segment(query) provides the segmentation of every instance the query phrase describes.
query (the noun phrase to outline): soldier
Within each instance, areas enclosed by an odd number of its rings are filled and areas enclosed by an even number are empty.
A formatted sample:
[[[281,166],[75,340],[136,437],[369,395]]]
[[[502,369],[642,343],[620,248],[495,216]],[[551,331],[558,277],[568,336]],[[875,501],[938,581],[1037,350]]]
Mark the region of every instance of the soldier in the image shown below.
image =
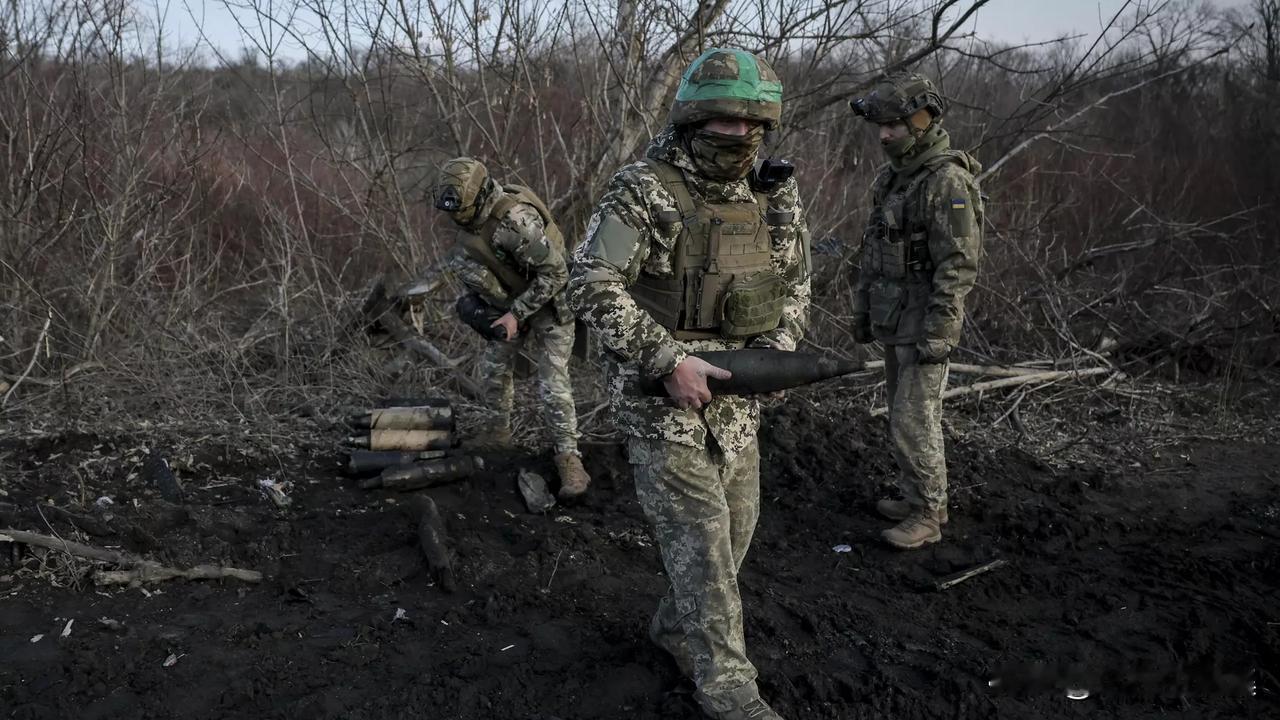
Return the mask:
[[[614,422],[625,436],[638,498],[653,528],[671,587],[652,618],[648,634],[697,685],[696,699],[708,717],[779,719],[758,694],[755,669],[746,654],[737,574],[750,544],[759,512],[758,403],[753,399],[731,396],[711,397],[707,377],[726,378],[728,373],[691,355],[689,351],[770,347],[793,351],[805,328],[809,301],[808,236],[795,181],[789,178],[771,187],[751,172],[766,133],[779,127],[782,85],[767,63],[740,49],[712,49],[699,56],[683,74],[666,128],[649,143],[644,158],[617,171],[590,221],[586,241],[578,249],[569,285],[570,304],[605,345]],[[638,377],[662,378],[670,398],[642,398],[637,389]]]
[[[522,345],[530,345],[538,368],[540,403],[545,423],[553,435],[555,464],[561,481],[561,498],[577,497],[586,491],[590,481],[579,456],[576,412],[568,368],[574,342],[574,322],[563,293],[568,275],[563,237],[542,201],[528,187],[498,185],[480,161],[462,156],[444,163],[435,190],[435,207],[449,213],[461,231],[453,268],[466,287],[488,305],[507,311],[492,324],[505,330],[506,340],[489,342],[479,367],[485,386],[487,400],[496,407],[497,419],[487,431],[487,440],[496,445],[511,444],[511,414],[514,398],[513,365]]]
[[[941,540],[941,526],[947,523],[947,479],[941,423],[941,396],[947,383],[948,357],[960,339],[966,297],[974,286],[981,249],[982,202],[975,176],[982,166],[967,152],[951,149],[948,133],[940,126],[947,103],[930,80],[920,75],[901,73],[879,79],[865,95],[850,101],[855,114],[878,126],[879,139],[890,161],[873,182],[873,209],[864,232],[863,252],[854,301],[854,336],[859,343],[883,342],[891,440],[900,472],[898,482],[903,500],[883,499],[876,504],[878,512],[899,524],[881,534],[888,543],[900,549],[912,549]]]

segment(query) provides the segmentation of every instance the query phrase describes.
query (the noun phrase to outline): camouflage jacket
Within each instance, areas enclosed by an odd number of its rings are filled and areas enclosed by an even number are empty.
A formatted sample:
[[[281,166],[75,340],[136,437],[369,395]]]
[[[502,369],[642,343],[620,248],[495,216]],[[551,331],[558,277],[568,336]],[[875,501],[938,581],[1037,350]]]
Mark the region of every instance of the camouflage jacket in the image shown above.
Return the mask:
[[[853,311],[855,323],[869,326],[875,338],[886,344],[912,344],[925,340],[944,340],[954,346],[959,342],[965,311],[965,299],[975,284],[980,254],[983,211],[981,195],[974,176],[982,166],[967,153],[951,150],[945,139],[911,169],[896,172],[892,165],[881,170],[872,187],[874,206],[864,231],[861,264],[855,285]]]
[[[746,342],[716,339],[680,342],[635,303],[628,290],[643,272],[659,276],[671,273],[671,257],[681,230],[679,225],[659,224],[656,213],[678,207],[676,201],[647,164],[635,162],[620,169],[612,179],[588,226],[586,242],[578,244],[569,285],[569,302],[577,314],[601,339],[608,364],[608,388],[616,426],[627,435],[706,447],[709,433],[728,458],[749,444],[759,427],[759,408],[755,399],[719,395],[700,411],[678,409],[666,398],[640,397],[634,384],[639,374],[656,378],[669,374],[689,351],[739,349],[746,345],[793,350],[806,329],[810,297],[807,230],[794,178],[769,195],[770,208],[794,214],[791,223],[770,228],[773,269],[786,281],[787,291],[781,326]],[[750,202],[754,197],[746,179],[723,184],[701,178],[672,126],[653,139],[645,154],[686,170],[693,196],[709,202]],[[638,231],[630,261],[623,268],[605,259],[594,236],[603,219],[607,216]]]
[[[499,260],[509,265],[530,280],[527,289],[512,299],[492,271],[472,258],[459,246],[454,248],[449,267],[468,290],[476,293],[490,305],[510,312],[522,323],[543,308],[550,306],[559,323],[572,321],[564,290],[569,275],[564,253],[546,238],[542,218],[536,209],[526,203],[517,203],[508,210],[490,241],[490,247]],[[499,187],[478,211],[475,220],[463,230],[477,232],[489,217],[502,191]]]

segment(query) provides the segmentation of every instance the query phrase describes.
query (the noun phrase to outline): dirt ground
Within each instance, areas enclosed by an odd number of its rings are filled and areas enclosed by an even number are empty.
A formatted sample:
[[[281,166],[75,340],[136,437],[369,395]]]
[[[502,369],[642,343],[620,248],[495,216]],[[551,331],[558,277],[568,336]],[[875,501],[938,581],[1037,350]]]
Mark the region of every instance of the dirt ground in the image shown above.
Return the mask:
[[[431,490],[447,521],[460,588],[445,594],[423,566],[407,495],[361,491],[339,472],[335,425],[299,419],[297,432],[240,438],[155,426],[96,432],[8,432],[0,442],[0,527],[47,532],[144,554],[172,565],[218,562],[265,572],[264,583],[174,581],[143,588],[99,588],[57,554],[34,558],[0,542],[0,718],[517,718],[523,720],[700,717],[672,663],[644,639],[648,616],[664,587],[659,558],[631,489],[629,469],[617,445],[592,445],[586,455],[596,483],[585,501],[538,516],[525,512],[514,479],[521,465],[553,476],[547,459],[518,455],[491,457],[488,470],[468,481]],[[764,512],[742,580],[749,647],[765,695],[786,718],[960,719],[965,718],[1280,718],[1280,447],[1243,437],[1229,440],[1193,436],[1108,447],[1108,422],[1096,423],[1093,460],[1068,462],[1035,454],[1003,435],[951,432],[952,510],[945,543],[918,553],[895,553],[876,542],[883,523],[870,511],[891,471],[883,422],[832,412],[803,397],[768,412],[761,432]],[[146,479],[143,445],[170,458],[186,493],[180,504],[164,502]],[[999,557],[1008,565],[943,591],[933,589],[935,579]],[[290,482],[291,507],[278,510],[256,486],[266,476]],[[1065,690],[1088,688],[1085,700],[1067,700]]]

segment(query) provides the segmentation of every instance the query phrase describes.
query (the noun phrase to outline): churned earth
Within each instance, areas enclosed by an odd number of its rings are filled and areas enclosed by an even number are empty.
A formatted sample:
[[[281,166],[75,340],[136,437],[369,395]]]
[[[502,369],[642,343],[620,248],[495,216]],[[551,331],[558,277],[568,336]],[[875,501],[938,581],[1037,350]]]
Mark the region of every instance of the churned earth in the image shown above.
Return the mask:
[[[447,524],[460,589],[447,595],[422,562],[408,496],[360,489],[340,473],[336,425],[309,420],[274,438],[139,427],[88,433],[9,433],[0,440],[0,527],[43,532],[138,553],[174,566],[213,562],[265,572],[263,583],[172,581],[144,587],[93,587],[86,564],[0,545],[0,718],[510,718],[527,720],[699,718],[673,664],[645,640],[648,617],[664,587],[659,557],[632,491],[628,466],[616,444],[589,445],[586,461],[596,480],[586,500],[541,516],[526,513],[514,479],[519,466],[554,476],[548,460],[516,454],[492,457],[485,472],[467,481],[430,490]],[[749,646],[765,697],[787,718],[959,719],[964,718],[1280,718],[1280,447],[1250,440],[1189,437],[1098,453],[1094,462],[1057,463],[982,433],[950,433],[953,504],[945,543],[917,553],[895,553],[877,542],[883,523],[870,511],[891,471],[883,421],[831,410],[801,396],[767,414],[761,435],[764,507],[756,539],[741,578]],[[144,447],[169,458],[185,491],[180,503],[165,502],[146,480]],[[995,559],[1008,564],[939,592],[935,580]],[[257,487],[263,477],[287,482],[291,505],[280,510]],[[1068,700],[1067,689],[1089,691],[1086,699]]]

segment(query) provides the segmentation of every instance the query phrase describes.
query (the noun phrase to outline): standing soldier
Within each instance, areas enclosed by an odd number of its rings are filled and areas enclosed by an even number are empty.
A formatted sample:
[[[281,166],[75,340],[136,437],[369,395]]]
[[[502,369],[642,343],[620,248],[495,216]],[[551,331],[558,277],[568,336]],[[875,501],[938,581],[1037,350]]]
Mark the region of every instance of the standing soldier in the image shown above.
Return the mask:
[[[574,319],[566,304],[564,289],[568,275],[563,237],[544,204],[529,188],[513,185],[504,188],[489,175],[483,163],[463,156],[444,163],[435,190],[435,207],[449,213],[460,228],[459,247],[453,266],[466,287],[485,303],[504,312],[492,325],[505,331],[505,340],[489,341],[479,367],[489,403],[496,406],[497,418],[487,433],[487,440],[498,445],[511,444],[511,415],[514,397],[513,365],[521,346],[532,336],[532,353],[538,367],[540,400],[545,424],[553,435],[555,464],[561,481],[560,497],[577,497],[586,491],[590,480],[582,464],[579,450],[576,411],[568,368],[574,342]]]
[[[941,526],[947,523],[947,480],[941,420],[942,393],[947,383],[949,355],[960,339],[966,297],[974,286],[981,249],[982,202],[975,176],[982,166],[967,152],[951,149],[948,133],[940,125],[947,103],[929,79],[915,73],[890,75],[875,82],[867,94],[850,102],[855,114],[878,126],[879,139],[890,161],[873,183],[873,209],[865,229],[861,264],[854,301],[854,336],[859,343],[883,342],[891,435],[903,500],[879,500],[876,510],[899,524],[881,534],[888,543],[900,549],[912,549],[941,540]]]
[[[750,398],[710,395],[706,378],[726,378],[729,373],[689,354],[693,351],[770,347],[793,351],[805,328],[809,301],[808,237],[795,182],[751,172],[766,132],[780,125],[782,85],[770,67],[752,54],[737,49],[712,49],[699,56],[683,74],[666,128],[650,142],[642,161],[625,166],[614,175],[589,224],[586,242],[578,249],[569,288],[571,305],[605,345],[615,424],[626,437],[638,498],[655,532],[670,585],[650,624],[650,636],[696,682],[698,704],[712,719],[780,718],[759,696],[756,671],[746,654],[738,576],[759,515],[758,403]],[[662,378],[670,398],[642,398],[636,384],[639,377]]]

